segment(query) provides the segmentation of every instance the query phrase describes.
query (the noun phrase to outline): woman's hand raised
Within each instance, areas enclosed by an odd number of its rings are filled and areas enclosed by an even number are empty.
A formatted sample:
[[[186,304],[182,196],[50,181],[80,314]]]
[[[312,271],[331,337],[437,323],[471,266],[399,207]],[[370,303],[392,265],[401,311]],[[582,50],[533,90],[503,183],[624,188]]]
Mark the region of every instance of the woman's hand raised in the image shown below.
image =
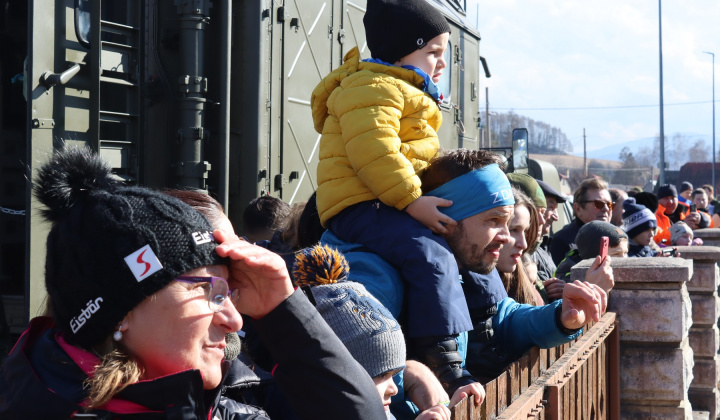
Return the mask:
[[[216,230],[212,234],[220,244],[216,249],[219,256],[230,258],[228,283],[231,289],[238,289],[237,311],[257,319],[262,318],[274,309],[291,295],[294,291],[284,260],[278,255],[266,249],[249,243],[221,230]]]

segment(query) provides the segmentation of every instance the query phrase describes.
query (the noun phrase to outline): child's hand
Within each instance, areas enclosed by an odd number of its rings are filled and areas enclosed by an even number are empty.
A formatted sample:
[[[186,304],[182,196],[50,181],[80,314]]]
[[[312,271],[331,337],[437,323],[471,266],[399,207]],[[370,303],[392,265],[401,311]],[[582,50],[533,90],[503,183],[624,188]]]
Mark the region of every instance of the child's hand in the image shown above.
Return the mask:
[[[416,418],[416,420],[451,420],[451,415],[450,410],[444,405],[439,404],[434,406],[429,409],[422,412]]]
[[[448,207],[452,205],[452,201],[437,197],[427,196],[421,196],[405,208],[405,211],[415,219],[430,229],[433,233],[440,234],[445,234],[450,233],[444,225],[450,225],[455,226],[456,222],[448,216],[440,212],[436,207]]]
[[[477,382],[475,382],[461,387],[456,390],[451,399],[449,405],[451,408],[458,404],[462,399],[471,395],[474,396],[474,402],[475,406],[479,406],[484,400],[485,396],[485,391],[482,385]]]

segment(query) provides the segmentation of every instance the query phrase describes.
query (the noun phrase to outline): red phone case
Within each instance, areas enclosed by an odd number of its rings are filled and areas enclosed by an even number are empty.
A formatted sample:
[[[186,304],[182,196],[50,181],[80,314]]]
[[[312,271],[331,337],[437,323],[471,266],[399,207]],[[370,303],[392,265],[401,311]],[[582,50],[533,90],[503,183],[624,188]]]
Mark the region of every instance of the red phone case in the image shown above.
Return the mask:
[[[603,263],[604,262],[606,258],[608,253],[609,239],[606,235],[601,238],[600,245],[600,249],[601,263]]]

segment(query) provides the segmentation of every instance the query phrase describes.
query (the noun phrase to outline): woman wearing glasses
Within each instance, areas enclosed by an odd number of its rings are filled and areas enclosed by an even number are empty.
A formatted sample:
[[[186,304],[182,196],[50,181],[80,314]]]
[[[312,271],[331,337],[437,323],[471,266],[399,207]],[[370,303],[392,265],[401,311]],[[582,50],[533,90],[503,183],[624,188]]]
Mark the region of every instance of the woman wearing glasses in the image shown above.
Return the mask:
[[[227,399],[223,392],[235,373],[224,360],[225,334],[239,330],[243,324],[237,308],[257,320],[258,330],[278,363],[273,375],[299,418],[381,418],[385,412],[371,379],[346,350],[303,295],[293,290],[282,258],[218,231],[214,237],[208,220],[176,198],[143,188],[114,184],[107,164],[86,149],[65,149],[40,169],[35,189],[38,199],[48,207],[43,213],[52,226],[47,240],[46,285],[52,317],[35,317],[4,363],[0,375],[0,419],[38,418],[54,419],[102,417],[151,419],[268,418],[265,411]]]

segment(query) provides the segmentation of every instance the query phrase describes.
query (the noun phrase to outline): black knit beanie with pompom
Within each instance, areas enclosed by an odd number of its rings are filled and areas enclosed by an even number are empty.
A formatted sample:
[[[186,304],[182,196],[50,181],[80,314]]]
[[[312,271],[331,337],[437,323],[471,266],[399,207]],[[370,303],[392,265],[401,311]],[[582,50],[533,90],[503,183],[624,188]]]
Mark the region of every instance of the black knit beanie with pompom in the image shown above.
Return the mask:
[[[44,217],[53,224],[47,239],[46,274],[46,288],[51,299],[53,315],[68,342],[88,349],[108,337],[127,313],[145,299],[163,288],[180,275],[196,268],[225,263],[215,252],[216,243],[211,233],[212,227],[205,217],[180,200],[147,188],[124,186],[114,182],[109,165],[88,148],[66,148],[58,152],[40,169],[33,192],[47,208],[43,210]]]

